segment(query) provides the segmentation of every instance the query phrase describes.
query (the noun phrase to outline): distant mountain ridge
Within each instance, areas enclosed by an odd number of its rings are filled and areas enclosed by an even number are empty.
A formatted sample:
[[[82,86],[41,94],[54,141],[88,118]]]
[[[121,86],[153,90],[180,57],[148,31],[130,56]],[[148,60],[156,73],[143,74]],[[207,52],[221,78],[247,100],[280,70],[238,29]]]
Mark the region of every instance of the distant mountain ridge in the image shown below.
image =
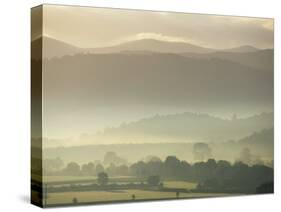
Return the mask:
[[[123,125],[119,127],[105,129],[101,137],[104,135],[106,137],[123,137],[124,139],[132,137],[132,143],[134,137],[147,138],[151,141],[154,139],[159,142],[158,138],[162,138],[162,142],[169,142],[173,141],[182,142],[200,141],[209,142],[221,142],[233,139],[235,140],[240,139],[252,133],[273,127],[273,113],[264,113],[246,118],[228,120],[219,118],[205,114],[190,113],[186,112],[186,113],[166,115],[159,115]],[[141,142],[141,138],[137,140]]]
[[[220,51],[203,54],[187,53],[182,53],[181,55],[188,57],[196,58],[201,59],[210,59],[217,58],[234,62],[261,70],[265,70],[268,71],[273,72],[274,68],[274,50],[270,49],[267,49],[263,50],[244,52],[232,52]]]
[[[62,57],[66,55],[73,55],[78,54],[83,52],[84,50],[80,48],[70,44],[53,38],[47,37],[40,37],[32,41],[32,43],[31,48],[35,50],[41,49],[37,47],[39,46],[43,46],[42,53],[42,57],[50,59],[56,57]],[[32,58],[37,59],[38,59],[36,56],[36,52],[34,51],[35,53]]]
[[[216,51],[217,50],[202,47],[183,42],[172,42],[162,41],[154,39],[141,39],[143,40],[139,40],[131,41],[117,45],[109,47],[99,48],[94,48],[89,52],[96,53],[109,53],[127,51],[149,51],[159,53],[180,53],[184,52],[203,53],[208,53]]]
[[[69,46],[56,40],[47,40],[42,43],[50,47],[55,46],[58,50],[62,48],[69,53],[61,52],[62,57],[51,57],[44,62],[44,97],[49,101],[43,101],[47,117],[59,117],[57,125],[65,123],[71,112],[74,123],[82,123],[79,129],[77,129],[78,133],[95,131],[108,126],[115,126],[122,121],[129,121],[149,115],[155,114],[156,108],[164,109],[172,113],[180,111],[194,111],[219,114],[240,113],[259,113],[263,111],[272,111],[273,105],[273,50],[262,50],[240,53],[234,52],[184,53],[169,53],[144,50],[126,50],[113,53],[88,53],[83,49],[73,46]],[[179,122],[179,127],[174,126],[175,130],[162,128],[160,124],[151,127],[137,128],[132,127],[132,132],[136,131],[141,135],[138,142],[142,142],[141,136],[149,134],[151,140],[160,135],[164,135],[161,142],[174,136],[182,141],[193,140],[222,141],[229,138],[239,138],[251,132],[268,127],[263,126],[256,129],[250,128],[257,125],[252,123],[249,128],[239,129],[239,133],[231,131],[228,137],[226,133],[229,129],[217,128],[210,134],[201,131],[187,133],[186,129],[192,129],[193,125],[189,123],[187,128],[182,128]],[[87,123],[86,119],[98,123],[103,123],[103,117],[97,121],[97,116],[105,116],[98,111],[101,107],[109,111],[121,111],[116,118],[114,114],[110,118],[110,113],[106,114],[108,120],[117,119],[108,125],[96,124],[94,129],[85,130],[83,123]],[[207,119],[199,125],[203,126],[206,124],[212,127],[216,124],[228,126],[230,122],[205,118]],[[122,127],[117,130],[113,129],[106,132],[106,136],[110,136],[115,133],[121,133],[119,140],[123,140]],[[138,42],[156,43],[162,48],[163,41],[142,40]],[[125,44],[135,48],[135,42]],[[126,141],[130,142],[136,138],[130,136]],[[138,116],[140,110],[145,112]],[[52,122],[48,123],[51,129]],[[185,127],[185,120],[182,125]],[[44,51],[48,51],[48,47]]]
[[[127,54],[93,54],[68,56],[58,59],[49,60],[45,65],[46,70],[45,77],[46,97],[65,104],[64,107],[69,107],[68,101],[71,101],[74,97],[78,98],[82,105],[93,106],[92,104],[101,106],[106,105],[129,105],[133,104],[174,105],[196,107],[196,108],[204,106],[208,108],[214,107],[218,108],[218,106],[229,109],[235,107],[238,102],[243,102],[242,106],[250,108],[260,106],[264,106],[268,107],[273,98],[273,72],[264,70],[261,71],[232,61],[215,58],[192,58],[183,56],[176,54],[162,54],[143,55]],[[51,108],[58,106],[52,105]],[[80,85],[82,80],[83,86]],[[60,83],[63,79],[64,83]]]
[[[240,46],[238,47],[232,48],[221,50],[219,51],[232,52],[237,52],[235,53],[239,52],[241,53],[244,52],[254,52],[260,50],[260,49],[254,47],[249,45],[242,45],[244,46]]]
[[[243,144],[261,144],[265,146],[268,145],[270,145],[272,148],[273,150],[274,133],[274,129],[272,128],[268,128],[261,131],[254,132],[254,133],[239,140],[238,143]]]
[[[86,54],[94,53],[98,54],[113,53],[119,53],[125,51],[148,51],[159,53],[197,53],[202,54],[216,52],[234,52],[238,53],[245,52],[253,52],[261,50],[251,46],[240,46],[235,48],[225,49],[217,49],[207,48],[191,44],[184,42],[172,42],[164,41],[153,39],[144,39],[125,42],[117,45],[105,47],[97,48],[83,48],[77,47],[73,45],[53,38],[44,36],[43,38],[44,46],[44,57],[49,59],[55,57],[61,57],[67,55],[72,55],[81,53]],[[33,45],[37,45],[42,38],[41,37],[31,42]]]

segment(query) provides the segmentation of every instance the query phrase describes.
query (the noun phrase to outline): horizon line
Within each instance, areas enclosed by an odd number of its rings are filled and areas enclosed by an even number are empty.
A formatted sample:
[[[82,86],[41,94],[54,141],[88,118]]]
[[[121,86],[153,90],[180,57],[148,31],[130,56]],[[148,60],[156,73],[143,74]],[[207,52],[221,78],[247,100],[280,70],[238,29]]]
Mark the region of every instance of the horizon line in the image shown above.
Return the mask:
[[[76,48],[83,49],[97,49],[115,47],[124,44],[132,42],[140,41],[149,40],[157,41],[165,43],[178,43],[187,44],[206,49],[213,50],[214,52],[219,51],[229,50],[244,47],[251,47],[257,49],[257,51],[264,50],[268,50],[268,49],[272,50],[275,48],[273,47],[261,48],[250,44],[246,44],[235,46],[228,48],[212,48],[201,45],[195,44],[191,42],[181,41],[172,41],[164,40],[153,38],[146,38],[134,39],[117,43],[116,44],[108,45],[97,47],[84,47],[78,46],[70,42],[65,41],[48,35],[41,35],[43,36],[39,36],[33,39],[31,39],[31,43],[35,41],[36,40],[43,38],[47,38],[55,40],[74,47]]]

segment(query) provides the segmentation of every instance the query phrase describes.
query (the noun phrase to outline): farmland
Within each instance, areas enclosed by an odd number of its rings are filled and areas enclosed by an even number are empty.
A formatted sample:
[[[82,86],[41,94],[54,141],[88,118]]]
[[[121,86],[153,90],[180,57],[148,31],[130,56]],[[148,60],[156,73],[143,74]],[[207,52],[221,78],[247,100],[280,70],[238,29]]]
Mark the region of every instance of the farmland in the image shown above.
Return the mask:
[[[92,203],[122,201],[132,201],[132,195],[135,195],[135,200],[151,200],[172,199],[176,199],[176,193],[174,192],[149,191],[146,190],[122,190],[118,191],[97,191],[75,192],[54,193],[48,194],[47,205],[58,204],[72,204],[73,198],[77,198],[78,203],[86,203],[90,202]],[[219,193],[181,193],[178,198],[190,198],[207,197],[224,196],[227,194]]]
[[[96,183],[97,181],[97,177],[95,176],[44,176],[44,182],[48,184],[57,184],[76,183],[88,183],[86,182]],[[144,180],[146,179],[130,176],[119,176],[117,177],[113,177],[109,178],[109,182],[112,183],[119,182],[117,183],[124,182],[141,182],[139,181]]]
[[[163,189],[141,187],[138,189],[112,189],[111,185],[130,185],[134,184],[138,185],[146,180],[143,178],[128,176],[111,177],[108,183],[108,188],[97,190],[62,191],[56,192],[48,192],[45,200],[46,206],[54,206],[66,204],[85,204],[90,203],[113,202],[133,201],[144,200],[157,200],[189,198],[208,197],[224,196],[227,194],[221,193],[202,193],[192,192],[191,190],[196,188],[197,183],[184,181],[167,180],[163,180],[162,183]],[[66,185],[73,186],[89,185],[97,183],[97,178],[92,176],[45,176],[44,181],[48,187],[53,187],[68,186]],[[178,193],[179,189],[183,189],[183,192],[179,192]]]
[[[80,165],[75,162],[70,162],[65,166],[55,167],[61,163],[60,159],[46,160],[49,169],[52,164],[54,169],[50,169],[41,177],[36,173],[32,173],[32,186],[34,199],[42,200],[45,207],[80,204],[100,203],[127,202],[156,200],[179,199],[213,197],[243,194],[268,193],[272,193],[273,189],[272,177],[273,175],[273,169],[267,166],[261,165],[256,165],[250,166],[241,162],[232,164],[227,161],[217,161],[213,159],[192,164],[185,161],[181,161],[174,156],[168,156],[165,161],[161,161],[159,158],[155,157],[149,162],[140,161],[129,165],[122,164],[118,165],[110,165],[89,163]],[[114,161],[119,158],[115,154]]]

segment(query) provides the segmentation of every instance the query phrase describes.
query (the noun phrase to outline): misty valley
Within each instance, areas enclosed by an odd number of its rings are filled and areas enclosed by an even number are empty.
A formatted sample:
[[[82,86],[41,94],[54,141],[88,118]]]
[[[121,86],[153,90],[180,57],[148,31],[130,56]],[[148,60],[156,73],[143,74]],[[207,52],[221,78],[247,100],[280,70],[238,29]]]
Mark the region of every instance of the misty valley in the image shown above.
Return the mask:
[[[212,117],[205,114],[185,113],[180,115],[176,113],[174,122],[171,117],[157,116],[150,119],[145,119],[145,125],[135,122],[112,129],[104,130],[103,135],[99,134],[98,138],[104,136],[108,137],[110,133],[114,132],[113,136],[124,136],[126,130],[128,135],[147,134],[146,130],[150,129],[150,136],[164,135],[167,142],[170,136],[182,139],[189,134],[196,142],[178,142],[99,144],[76,146],[52,147],[44,148],[44,160],[33,158],[33,163],[42,164],[43,179],[36,177],[40,174],[33,170],[33,184],[34,190],[41,189],[39,185],[43,181],[43,198],[46,205],[51,206],[74,204],[86,204],[90,202],[99,203],[103,202],[142,201],[146,200],[190,198],[265,193],[273,193],[273,130],[272,126],[273,114],[265,113],[244,119],[234,118],[227,120],[229,127],[225,122],[222,126],[219,124],[208,127],[200,124],[202,117],[204,122]],[[167,126],[163,120],[167,119],[174,124],[180,118],[177,116],[185,116],[185,122],[181,122],[187,129],[191,127],[192,131]],[[203,141],[206,134],[213,134],[213,140],[217,135],[218,140]],[[214,132],[220,132],[219,128],[224,129],[221,136]],[[218,139],[228,136],[233,139],[225,140]],[[251,133],[253,126],[260,131]],[[163,129],[152,127],[160,124]],[[96,139],[91,136],[86,139]],[[254,126],[258,119],[258,126]],[[178,130],[186,133],[180,134]],[[200,134],[196,132],[200,129]]]
[[[211,147],[205,143],[194,143],[192,149],[192,153],[194,158],[193,162],[181,160],[175,156],[168,156],[162,160],[162,159],[154,155],[149,155],[143,159],[132,163],[125,158],[120,156],[115,152],[106,152],[104,156],[103,160],[96,160],[81,164],[74,162],[74,157],[72,157],[72,162],[65,163],[60,157],[46,159],[43,161],[44,199],[46,205],[68,204],[72,203],[74,204],[92,202],[115,201],[131,201],[155,199],[163,199],[186,198],[219,196],[245,194],[268,193],[273,192],[273,160],[263,160],[259,157],[253,154],[249,148],[242,149],[235,162],[230,162],[226,160],[215,160]],[[132,144],[129,149],[138,149],[139,144]],[[36,187],[37,181],[35,171],[34,175],[33,186]],[[161,145],[166,145],[171,148],[171,144],[160,144],[156,145],[161,149]],[[86,151],[79,150],[78,154],[85,154]],[[93,147],[92,150],[98,150],[100,147]],[[148,144],[144,147],[150,152]],[[185,148],[186,154],[188,154],[188,148]],[[110,144],[106,149],[112,148]],[[90,159],[89,149],[87,154]],[[145,155],[144,150],[141,154]]]
[[[264,19],[244,17],[231,17],[160,12],[115,10],[99,8],[76,7],[70,8],[62,6],[58,9],[51,5],[43,5],[44,11],[42,17],[43,29],[34,31],[31,48],[32,84],[32,99],[31,180],[32,200],[35,204],[45,207],[122,202],[130,202],[244,195],[274,193],[274,74],[273,23],[271,19]]]

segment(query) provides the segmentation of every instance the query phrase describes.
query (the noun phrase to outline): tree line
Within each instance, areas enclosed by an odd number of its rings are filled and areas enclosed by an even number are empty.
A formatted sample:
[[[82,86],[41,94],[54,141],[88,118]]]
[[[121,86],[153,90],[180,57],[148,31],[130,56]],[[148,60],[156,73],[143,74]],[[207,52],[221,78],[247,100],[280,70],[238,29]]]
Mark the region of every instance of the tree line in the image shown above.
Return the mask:
[[[91,162],[80,165],[74,161],[69,163],[63,168],[46,174],[49,175],[88,176],[97,176],[101,173],[106,173],[106,175],[110,177],[115,176],[134,176],[145,179],[151,176],[157,176],[163,180],[167,179],[189,181],[198,183],[197,189],[203,191],[209,191],[240,192],[242,191],[247,192],[254,192],[257,187],[265,183],[273,182],[273,169],[263,165],[254,165],[250,166],[242,162],[236,162],[232,164],[228,161],[222,160],[217,161],[213,159],[209,159],[206,161],[197,162],[192,164],[185,161],[181,161],[175,156],[169,156],[163,161],[157,157],[153,157],[150,161],[145,162],[143,161],[139,161],[130,165],[116,165],[113,163],[106,167],[101,164],[95,164]]]

